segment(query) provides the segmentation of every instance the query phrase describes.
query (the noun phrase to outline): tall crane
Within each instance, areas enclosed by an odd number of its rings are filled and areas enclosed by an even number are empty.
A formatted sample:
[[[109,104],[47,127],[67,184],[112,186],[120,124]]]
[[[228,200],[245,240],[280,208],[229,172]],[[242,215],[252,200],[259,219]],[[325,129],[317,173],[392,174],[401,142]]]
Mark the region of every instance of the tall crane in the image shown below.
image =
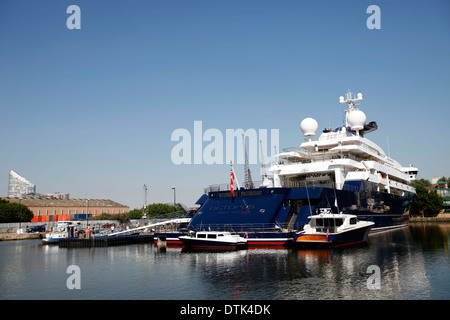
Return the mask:
[[[262,140],[260,140],[260,155],[261,167],[262,183],[267,179],[266,165],[265,162],[263,151]]]
[[[144,220],[147,216],[146,217],[147,207],[147,189],[148,191],[146,184],[143,185],[144,196],[144,200],[143,215]]]
[[[253,183],[249,166],[249,162],[248,159],[246,146],[245,141],[245,136],[246,135],[242,134],[243,143],[244,153],[244,170],[245,176],[244,187],[247,189],[253,189],[254,187]]]

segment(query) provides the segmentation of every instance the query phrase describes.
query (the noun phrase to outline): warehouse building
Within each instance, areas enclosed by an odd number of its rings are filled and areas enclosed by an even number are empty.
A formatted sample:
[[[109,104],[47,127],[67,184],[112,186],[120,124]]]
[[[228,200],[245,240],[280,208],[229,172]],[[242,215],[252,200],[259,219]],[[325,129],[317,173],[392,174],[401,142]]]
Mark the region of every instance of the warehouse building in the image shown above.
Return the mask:
[[[3,199],[8,201],[22,204],[28,207],[33,212],[34,216],[32,222],[44,222],[70,220],[91,218],[99,215],[103,213],[112,214],[129,213],[129,207],[107,199],[56,199],[22,198],[12,198],[8,197]]]

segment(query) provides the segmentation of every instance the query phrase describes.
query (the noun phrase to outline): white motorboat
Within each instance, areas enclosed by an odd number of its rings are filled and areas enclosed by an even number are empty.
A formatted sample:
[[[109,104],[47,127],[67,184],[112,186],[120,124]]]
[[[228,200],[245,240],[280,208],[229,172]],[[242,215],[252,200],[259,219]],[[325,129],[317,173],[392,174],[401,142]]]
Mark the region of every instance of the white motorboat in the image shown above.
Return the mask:
[[[309,217],[310,221],[304,227],[303,231],[298,232],[294,238],[294,244],[298,246],[318,246],[335,247],[353,245],[367,242],[370,230],[375,223],[370,221],[359,221],[356,215],[346,214],[341,214],[325,213],[323,214],[314,215]]]
[[[47,233],[45,238],[43,238],[42,243],[45,244],[58,244],[61,239],[69,238],[74,237],[78,227],[80,226],[80,222],[66,221],[59,221],[56,227],[54,228],[53,229],[51,233]]]
[[[247,245],[247,239],[240,236],[240,235],[222,231],[200,231],[196,232],[192,232],[188,235],[184,236],[180,236],[179,238],[185,246],[185,247],[193,249],[201,249],[224,250],[235,250],[239,248]]]

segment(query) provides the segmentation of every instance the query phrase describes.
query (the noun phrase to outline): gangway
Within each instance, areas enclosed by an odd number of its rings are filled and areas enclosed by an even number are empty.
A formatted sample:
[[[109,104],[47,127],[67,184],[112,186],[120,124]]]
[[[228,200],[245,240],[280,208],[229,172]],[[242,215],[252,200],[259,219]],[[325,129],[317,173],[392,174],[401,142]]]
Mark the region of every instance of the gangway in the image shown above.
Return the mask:
[[[125,235],[129,233],[133,233],[137,231],[143,230],[145,229],[163,225],[168,224],[177,223],[175,224],[182,223],[189,223],[191,219],[192,218],[175,218],[177,219],[172,219],[155,223],[148,224],[144,226],[135,228],[129,229],[122,231],[109,234],[107,235],[110,236]]]

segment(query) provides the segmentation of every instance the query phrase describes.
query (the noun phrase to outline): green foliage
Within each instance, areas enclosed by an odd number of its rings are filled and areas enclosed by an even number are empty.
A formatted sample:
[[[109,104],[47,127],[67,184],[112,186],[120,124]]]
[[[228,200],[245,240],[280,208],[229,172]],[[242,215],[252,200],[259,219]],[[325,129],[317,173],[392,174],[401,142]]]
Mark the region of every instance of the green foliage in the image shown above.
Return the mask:
[[[128,212],[128,217],[131,219],[141,219],[143,215],[143,213],[142,209],[134,209]]]
[[[103,213],[98,216],[92,218],[91,220],[117,220],[120,222],[125,223],[132,219],[141,219],[143,216],[143,209],[137,209],[137,208],[130,211],[126,214],[111,214]],[[177,211],[183,210],[183,208],[179,205],[175,207],[172,205],[160,203],[156,203],[147,206],[146,212],[148,217],[153,217]]]
[[[411,205],[411,214],[416,215],[429,216],[437,214],[443,206],[443,199],[435,192],[430,192],[423,186],[419,184],[415,184],[416,192]]]
[[[150,217],[156,216],[169,213],[174,212],[181,209],[179,206],[175,207],[172,205],[160,203],[153,203],[155,204],[148,205],[147,208],[147,216]]]
[[[129,222],[130,218],[127,213],[113,214],[105,213],[103,213],[99,215],[90,219],[91,220],[116,220],[120,223],[124,223]]]
[[[414,182],[414,186],[417,187],[417,186],[428,187],[432,185],[430,181],[431,180],[425,179],[421,178],[423,179],[419,179]]]
[[[146,211],[147,217],[153,217],[181,210],[184,211],[182,207],[178,205],[174,207],[175,206],[167,204],[159,203],[155,203],[147,206]],[[129,212],[129,217],[133,216],[134,217],[130,219],[138,219],[142,218],[143,214],[143,210],[141,209],[134,209]]]
[[[5,200],[0,200],[0,223],[19,222],[30,222],[34,216],[32,212],[27,206],[17,203],[12,203]]]
[[[450,187],[450,177],[447,178],[444,176],[442,177],[437,181],[440,182],[446,182]]]

